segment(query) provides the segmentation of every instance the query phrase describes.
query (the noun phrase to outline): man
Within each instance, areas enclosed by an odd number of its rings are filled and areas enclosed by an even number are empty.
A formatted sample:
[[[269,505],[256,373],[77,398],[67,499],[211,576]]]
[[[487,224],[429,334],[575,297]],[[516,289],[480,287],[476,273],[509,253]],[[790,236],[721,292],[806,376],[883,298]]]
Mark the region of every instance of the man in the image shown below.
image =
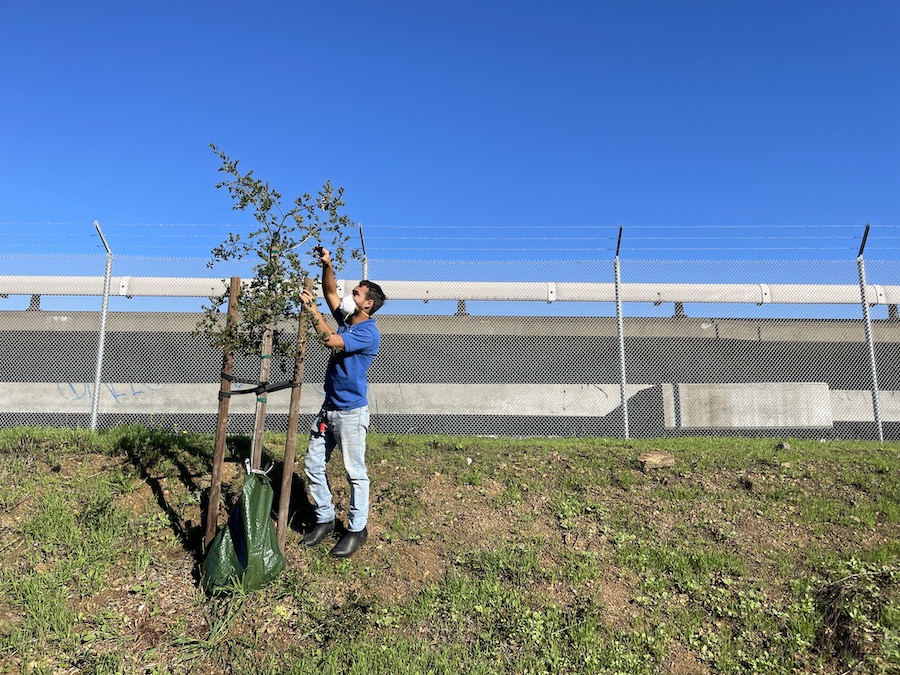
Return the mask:
[[[315,504],[316,526],[302,538],[306,546],[316,546],[335,530],[335,510],[326,471],[326,465],[335,447],[340,446],[350,490],[350,503],[347,533],[331,550],[331,555],[342,558],[352,555],[368,539],[369,480],[365,463],[366,435],[369,423],[367,392],[367,372],[379,349],[380,335],[372,315],[384,304],[385,298],[380,286],[364,279],[343,299],[338,295],[335,277],[329,251],[320,247],[319,254],[322,265],[322,288],[324,297],[338,324],[337,332],[330,327],[316,306],[316,299],[310,292],[304,292],[303,300],[324,345],[332,350],[326,371],[324,404],[313,424],[304,465],[310,493]]]

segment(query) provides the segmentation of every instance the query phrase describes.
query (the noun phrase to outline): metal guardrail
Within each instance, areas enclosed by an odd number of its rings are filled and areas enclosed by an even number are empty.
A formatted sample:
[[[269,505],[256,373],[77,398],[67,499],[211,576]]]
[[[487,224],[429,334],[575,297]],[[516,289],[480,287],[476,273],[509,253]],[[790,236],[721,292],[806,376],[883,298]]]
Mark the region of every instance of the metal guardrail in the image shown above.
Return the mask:
[[[777,304],[860,305],[860,286],[855,284],[764,284],[620,283],[618,287],[623,303],[721,303],[758,305]],[[617,283],[552,282],[408,281],[378,280],[390,299],[427,301],[446,300],[458,301],[613,302],[617,301]],[[186,297],[205,298],[222,294],[228,287],[228,279],[206,278],[112,276],[109,281],[111,294],[123,297]],[[106,281],[104,277],[76,276],[0,276],[0,295],[87,296],[101,297]],[[900,285],[865,284],[865,299],[870,306],[900,305]],[[352,288],[357,282],[351,279],[338,279],[339,291]]]

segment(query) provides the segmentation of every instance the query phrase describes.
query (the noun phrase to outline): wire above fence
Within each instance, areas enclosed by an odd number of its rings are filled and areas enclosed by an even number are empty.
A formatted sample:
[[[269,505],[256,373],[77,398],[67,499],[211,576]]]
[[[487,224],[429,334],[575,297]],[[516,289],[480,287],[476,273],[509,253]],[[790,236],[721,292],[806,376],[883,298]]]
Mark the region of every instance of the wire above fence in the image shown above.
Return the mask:
[[[440,260],[450,257],[479,259],[510,259],[516,257],[526,260],[560,256],[599,259],[609,257],[615,252],[619,225],[564,223],[508,225],[509,224],[363,224],[368,252],[372,258],[419,257]],[[851,256],[858,248],[866,224],[771,225],[623,225],[622,255],[702,258],[725,257],[771,259]],[[102,223],[114,254],[177,257],[205,257],[231,233],[245,236],[255,228],[257,223],[109,223]],[[49,223],[0,222],[0,253],[94,253],[104,250],[91,223]],[[900,225],[872,224],[868,253],[871,258],[900,259]]]

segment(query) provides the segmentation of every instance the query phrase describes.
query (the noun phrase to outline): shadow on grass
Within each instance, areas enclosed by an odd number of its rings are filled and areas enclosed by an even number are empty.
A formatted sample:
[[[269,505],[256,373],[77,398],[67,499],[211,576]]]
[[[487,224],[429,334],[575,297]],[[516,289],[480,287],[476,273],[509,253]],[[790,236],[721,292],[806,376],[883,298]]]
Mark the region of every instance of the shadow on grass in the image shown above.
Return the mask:
[[[214,448],[212,437],[201,435],[177,434],[164,430],[155,430],[142,427],[120,428],[119,447],[138,470],[142,478],[151,489],[158,506],[166,515],[184,550],[193,556],[199,567],[205,556],[204,547],[205,521],[208,510],[209,486],[202,479],[211,473]],[[301,454],[294,464],[288,515],[288,528],[301,533],[315,524],[314,507],[307,494]],[[236,463],[243,468],[243,460],[250,457],[252,439],[247,436],[228,436],[226,440],[225,461]],[[284,462],[263,456],[262,466],[273,465],[268,474],[274,491],[272,519],[277,520],[284,466]],[[200,522],[185,521],[177,506],[179,495],[200,493]],[[241,493],[242,481],[234,481],[234,485],[222,484],[222,492],[225,511],[230,514],[236,506]]]
[[[172,531],[183,549],[193,560],[193,579],[198,586],[202,585],[206,555],[205,539],[210,490],[209,483],[214,452],[214,438],[207,435],[181,434],[141,427],[119,428],[115,440],[118,451],[124,453],[150,488],[158,506],[166,516]],[[249,436],[228,436],[226,440],[225,463],[237,465],[237,472],[224,472],[219,513],[233,520],[243,491],[244,477],[244,460],[250,457],[252,440]],[[301,534],[316,524],[314,506],[308,497],[302,455],[294,462],[286,527]],[[282,460],[263,455],[261,462],[262,467],[271,466],[267,474],[273,490],[271,517],[274,525],[277,521],[285,466]],[[185,517],[185,504],[193,513],[199,500],[199,517],[192,520]]]
[[[173,433],[169,431],[130,427],[124,430],[118,442],[119,447],[138,470],[142,478],[151,489],[158,506],[167,515],[172,529],[184,549],[199,561],[203,558],[202,548],[204,533],[203,518],[207,512],[209,487],[199,480],[211,472],[213,449],[210,437]],[[179,497],[185,494],[200,494],[201,522],[185,521],[176,505]],[[249,456],[250,441],[242,437],[233,437],[226,440],[226,456],[241,462],[244,456]]]

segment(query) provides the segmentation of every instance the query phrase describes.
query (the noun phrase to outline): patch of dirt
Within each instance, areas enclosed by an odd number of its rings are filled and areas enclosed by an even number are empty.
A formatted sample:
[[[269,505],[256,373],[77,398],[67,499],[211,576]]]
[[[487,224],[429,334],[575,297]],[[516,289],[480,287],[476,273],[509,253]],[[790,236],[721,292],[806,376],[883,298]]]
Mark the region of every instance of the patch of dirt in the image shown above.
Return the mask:
[[[135,489],[120,496],[116,502],[117,506],[124,511],[132,513],[138,516],[144,515],[155,505],[155,499],[151,486],[144,482],[140,482]]]
[[[634,592],[625,581],[620,569],[614,565],[604,570],[602,579],[588,586],[596,600],[604,608],[604,621],[608,627],[613,628],[623,625],[627,625],[640,615],[639,609],[633,604]]]
[[[677,642],[674,642],[669,645],[669,649],[660,666],[660,672],[667,675],[708,675],[709,669],[696,658],[693,653]]]
[[[490,505],[490,499],[502,491],[502,486],[492,480],[483,486],[455,485],[443,474],[435,473],[428,477],[424,485],[407,497],[418,502],[427,522],[427,530],[409,532],[409,540],[398,539],[389,541],[384,538],[385,526],[397,519],[403,519],[402,507],[383,505],[370,521],[370,544],[355,555],[365,566],[377,571],[366,583],[366,592],[377,598],[399,602],[413,597],[429,584],[437,583],[446,573],[452,560],[462,552],[480,548],[495,548],[509,541],[510,535],[508,524]],[[336,500],[337,508],[342,507],[342,501]],[[376,546],[371,546],[373,539],[377,540]],[[373,484],[378,480],[377,475],[373,479]]]
[[[375,571],[372,577],[367,581],[366,589],[373,597],[394,602],[403,602],[418,594],[427,586],[439,582],[448,569],[445,547],[435,542],[424,542],[412,543],[406,542],[388,543],[379,542],[373,549],[362,553]]]

